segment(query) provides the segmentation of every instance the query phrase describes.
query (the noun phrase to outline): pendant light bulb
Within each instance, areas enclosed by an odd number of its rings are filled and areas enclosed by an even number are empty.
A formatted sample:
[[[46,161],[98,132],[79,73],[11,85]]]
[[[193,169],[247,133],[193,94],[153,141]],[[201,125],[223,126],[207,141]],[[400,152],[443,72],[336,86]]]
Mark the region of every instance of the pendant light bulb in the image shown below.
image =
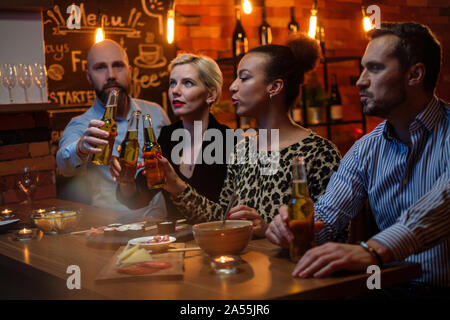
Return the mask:
[[[317,2],[318,1],[314,0],[312,9],[311,10],[311,14],[309,24],[308,36],[313,39],[316,37],[317,25],[317,12],[318,14],[317,6]]]
[[[252,11],[252,5],[250,1],[251,0],[243,0],[243,5],[242,3],[244,13],[246,14],[250,14]]]

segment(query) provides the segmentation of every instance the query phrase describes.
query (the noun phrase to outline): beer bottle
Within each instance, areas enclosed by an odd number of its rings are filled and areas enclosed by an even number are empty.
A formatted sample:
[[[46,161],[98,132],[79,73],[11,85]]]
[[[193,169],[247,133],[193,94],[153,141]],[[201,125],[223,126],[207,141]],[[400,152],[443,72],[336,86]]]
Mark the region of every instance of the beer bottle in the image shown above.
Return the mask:
[[[294,235],[294,239],[290,245],[290,259],[296,263],[306,251],[313,247],[314,239],[314,231],[313,202],[308,193],[307,180],[304,161],[303,157],[294,157],[292,164],[292,171],[293,177],[291,198],[289,202],[289,213],[288,226]]]
[[[153,128],[152,122],[150,114],[146,114],[144,118],[144,136],[145,140],[143,150],[143,155],[146,174],[147,182],[147,188],[152,189],[162,188],[164,185],[164,173],[163,169],[160,165],[157,158],[157,154],[162,152],[161,148],[157,141]]]
[[[129,121],[126,135],[121,145],[119,161],[121,167],[121,171],[119,177],[118,175],[117,181],[122,184],[129,184],[134,182],[135,175],[137,167],[136,168],[139,151],[138,132],[138,125],[141,113],[139,111],[135,111]]]
[[[91,161],[95,164],[102,165],[109,165],[110,160],[111,156],[114,146],[115,139],[117,135],[117,123],[115,119],[116,118],[117,108],[119,97],[119,91],[113,89],[109,94],[108,101],[106,105],[104,114],[101,120],[105,123],[100,129],[109,132],[107,139],[109,143],[104,146],[98,146],[99,149],[101,149],[101,153],[95,153]]]

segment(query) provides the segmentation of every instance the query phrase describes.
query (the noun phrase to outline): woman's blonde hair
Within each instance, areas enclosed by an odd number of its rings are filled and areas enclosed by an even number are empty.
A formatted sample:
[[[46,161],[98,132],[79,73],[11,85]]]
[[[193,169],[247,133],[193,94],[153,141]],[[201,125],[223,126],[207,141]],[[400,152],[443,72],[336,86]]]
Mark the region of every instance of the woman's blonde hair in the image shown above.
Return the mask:
[[[181,53],[175,58],[170,62],[169,68],[170,73],[175,66],[186,64],[191,64],[197,67],[199,74],[200,79],[209,91],[216,90],[217,92],[217,96],[214,102],[215,104],[219,99],[221,95],[223,80],[223,76],[221,71],[219,67],[215,61],[209,57],[201,55],[197,55],[190,53]]]

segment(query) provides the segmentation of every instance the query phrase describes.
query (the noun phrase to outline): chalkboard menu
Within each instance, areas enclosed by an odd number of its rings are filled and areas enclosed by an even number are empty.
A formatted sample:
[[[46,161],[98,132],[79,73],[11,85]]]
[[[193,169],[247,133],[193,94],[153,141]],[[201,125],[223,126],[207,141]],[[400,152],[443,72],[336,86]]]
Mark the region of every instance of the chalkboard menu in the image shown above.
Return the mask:
[[[153,0],[123,0],[119,1],[89,0],[82,1],[66,0],[53,0],[54,6],[43,11],[44,36],[45,44],[45,59],[48,72],[48,79],[49,101],[65,107],[85,105],[90,106],[95,101],[95,92],[88,82],[85,75],[87,54],[90,48],[95,42],[95,34],[99,24],[99,15],[101,18],[106,38],[118,42],[127,52],[132,70],[131,96],[156,102],[167,109],[168,65],[175,56],[176,52],[175,46],[167,44],[166,35],[166,21],[169,1]]]

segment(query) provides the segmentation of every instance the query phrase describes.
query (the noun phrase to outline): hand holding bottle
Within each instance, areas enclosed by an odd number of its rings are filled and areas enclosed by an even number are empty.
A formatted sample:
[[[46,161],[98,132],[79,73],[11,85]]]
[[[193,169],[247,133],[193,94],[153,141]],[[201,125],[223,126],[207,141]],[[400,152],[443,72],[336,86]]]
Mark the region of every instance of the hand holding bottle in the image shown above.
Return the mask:
[[[290,244],[294,239],[294,236],[287,224],[289,217],[289,210],[288,206],[282,206],[278,209],[278,213],[274,218],[267,229],[265,234],[269,241],[284,248],[289,248]],[[324,227],[324,223],[320,221],[316,221],[314,224],[314,231],[319,231]]]
[[[167,159],[162,156],[161,154],[157,154],[157,158],[160,165],[163,168],[165,177],[165,183],[163,188],[173,196],[176,196],[180,194],[185,190],[187,186],[185,182],[179,177]]]
[[[109,134],[107,131],[100,129],[104,124],[104,122],[100,120],[90,120],[88,127],[84,132],[78,142],[76,151],[80,157],[84,158],[91,154],[96,154],[101,152],[101,149],[96,146],[104,146],[108,144],[108,140]]]

